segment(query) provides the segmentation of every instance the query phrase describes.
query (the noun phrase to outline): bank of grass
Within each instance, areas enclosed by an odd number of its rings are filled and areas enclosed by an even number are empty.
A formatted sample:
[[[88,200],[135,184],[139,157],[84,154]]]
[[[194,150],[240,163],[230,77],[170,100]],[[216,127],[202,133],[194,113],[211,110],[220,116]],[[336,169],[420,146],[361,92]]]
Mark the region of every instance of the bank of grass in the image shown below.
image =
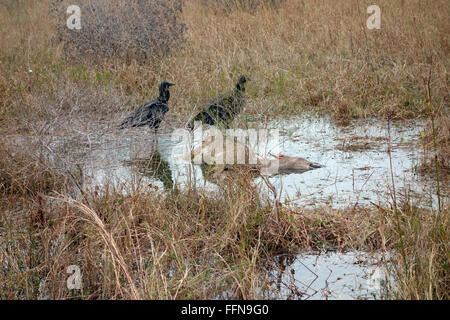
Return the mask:
[[[251,10],[229,10],[225,13],[203,7],[200,0],[185,1],[181,20],[187,25],[185,47],[151,63],[126,62],[118,58],[102,62],[81,64],[66,57],[62,49],[51,41],[57,29],[47,17],[49,1],[4,1],[0,5],[0,134],[74,133],[88,120],[115,124],[136,105],[155,96],[156,83],[164,78],[175,82],[168,121],[183,121],[212,96],[232,86],[238,74],[245,73],[253,78],[248,90],[248,103],[242,119],[297,115],[306,110],[343,119],[387,116],[394,119],[430,117],[426,88],[431,55],[433,59],[432,102],[436,119],[438,153],[448,160],[448,52],[449,8],[445,1],[378,1],[382,11],[382,28],[372,32],[365,28],[367,1],[286,1],[275,9],[264,6]],[[306,210],[282,206],[280,218],[274,213],[273,203],[257,196],[247,176],[241,175],[223,193],[212,196],[198,189],[177,190],[165,195],[135,192],[125,197],[120,190],[105,189],[79,194],[76,171],[56,172],[50,160],[30,149],[12,151],[2,143],[0,165],[0,202],[1,298],[159,298],[175,299],[216,297],[225,291],[237,298],[264,298],[260,288],[270,289],[260,263],[275,254],[307,249],[347,249],[384,250],[394,252],[395,267],[392,271],[400,285],[389,297],[412,299],[449,299],[449,231],[448,208],[445,203],[440,211],[420,209],[406,203],[380,205],[371,209],[345,210],[322,209]],[[74,263],[83,269],[83,291],[68,291],[66,267]],[[430,154],[434,152],[431,133],[427,133],[425,142]]]
[[[232,86],[238,74],[247,73],[254,79],[248,90],[249,100],[247,111],[253,114],[288,115],[310,109],[329,113],[338,118],[354,118],[383,115],[392,110],[398,118],[426,116],[426,83],[430,56],[434,57],[433,76],[433,99],[437,114],[444,113],[448,100],[448,10],[445,1],[422,2],[418,1],[382,1],[378,4],[382,9],[382,26],[380,30],[368,30],[365,25],[368,16],[365,12],[369,1],[287,1],[274,9],[264,6],[251,11],[233,10],[225,14],[204,8],[199,0],[186,1],[180,19],[187,25],[185,49],[177,50],[157,61],[151,60],[136,63],[124,59],[119,55],[103,62],[79,64],[66,58],[63,51],[52,42],[56,32],[55,21],[48,18],[49,1],[27,1],[2,3],[2,42],[1,46],[2,96],[6,109],[15,115],[22,109],[24,100],[34,113],[43,108],[37,96],[45,95],[49,102],[47,108],[54,108],[55,92],[67,87],[96,86],[95,90],[114,87],[122,100],[111,105],[103,102],[102,109],[119,111],[122,104],[141,101],[154,95],[154,87],[159,80],[167,78],[179,84],[173,95],[172,111],[190,115],[196,103],[205,102],[214,94]],[[95,105],[96,101],[86,102],[86,111]],[[69,109],[74,102],[67,101]]]
[[[233,86],[238,74],[249,74],[253,79],[247,91],[248,103],[241,120],[269,118],[299,114],[306,110],[329,115],[339,119],[382,117],[392,113],[396,119],[429,117],[426,89],[430,59],[433,58],[432,101],[438,126],[442,159],[448,158],[448,105],[449,99],[448,76],[448,51],[449,9],[444,0],[430,2],[416,1],[378,1],[382,12],[381,30],[367,30],[366,25],[368,1],[285,1],[273,6],[261,5],[252,10],[235,9],[224,12],[215,10],[196,0],[185,1],[178,21],[187,25],[183,31],[184,45],[157,59],[133,61],[119,54],[100,61],[97,56],[90,58],[88,51],[82,64],[64,55],[63,44],[54,41],[58,22],[49,15],[50,1],[4,1],[1,5],[0,84],[0,121],[3,132],[26,132],[37,123],[68,117],[87,117],[115,123],[127,112],[139,104],[155,96],[157,83],[164,78],[176,83],[171,100],[171,111],[167,116],[168,122],[182,122],[191,116],[213,96]],[[133,21],[120,27],[124,30],[132,29]],[[116,19],[105,19],[105,23],[116,23]]]

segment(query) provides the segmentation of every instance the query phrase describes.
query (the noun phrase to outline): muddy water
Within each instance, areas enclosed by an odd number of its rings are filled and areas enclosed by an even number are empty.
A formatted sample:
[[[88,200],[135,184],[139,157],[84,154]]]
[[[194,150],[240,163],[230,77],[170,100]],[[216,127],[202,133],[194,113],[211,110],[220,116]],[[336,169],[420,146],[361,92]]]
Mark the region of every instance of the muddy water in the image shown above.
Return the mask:
[[[342,126],[323,118],[296,118],[271,123],[270,127],[278,127],[281,131],[281,153],[292,156],[299,156],[324,165],[322,168],[301,174],[278,175],[271,178],[272,182],[278,189],[282,189],[281,199],[288,203],[309,207],[313,207],[326,204],[332,207],[344,207],[358,205],[368,205],[374,203],[391,201],[392,187],[392,181],[390,173],[390,163],[388,154],[387,123],[379,121],[354,121]],[[395,187],[399,200],[406,197],[421,205],[429,205],[433,200],[432,183],[416,176],[413,169],[415,165],[419,163],[422,155],[419,142],[420,135],[424,128],[424,123],[415,121],[399,121],[391,124],[392,165]]]
[[[305,253],[295,256],[278,256],[274,258],[274,263],[270,265],[270,272],[268,279],[271,283],[270,298],[287,299],[318,300],[329,299],[329,300],[376,299],[386,298],[387,294],[391,292],[393,284],[386,270],[387,262],[381,254],[372,254],[364,252],[352,251],[344,253],[335,252],[323,253]]]
[[[269,138],[268,152],[279,142],[279,153],[283,155],[301,157],[320,164],[324,167],[303,173],[276,174],[269,179],[281,193],[281,201],[287,203],[304,207],[313,207],[327,205],[335,208],[391,201],[392,184],[387,146],[387,126],[385,122],[375,121],[355,121],[343,126],[325,118],[300,117],[287,120],[274,121],[267,126],[281,130],[279,140]],[[153,135],[146,127],[123,131],[109,131],[105,133],[87,135],[80,138],[61,137],[52,142],[51,149],[63,159],[64,166],[76,164],[83,168],[85,187],[99,189],[106,184],[124,192],[133,192],[139,189],[151,189],[159,192],[177,185],[182,189],[189,185],[211,191],[220,189],[215,183],[204,179],[201,166],[180,164],[173,155],[175,149],[179,150],[180,146],[178,138],[173,142],[171,132],[158,134],[156,149]],[[402,121],[393,123],[391,127],[392,161],[395,187],[398,200],[407,197],[412,201],[428,206],[433,198],[432,183],[416,176],[413,169],[422,155],[418,141],[425,124],[417,121]],[[270,194],[261,179],[256,179],[255,183],[261,187],[261,192]]]

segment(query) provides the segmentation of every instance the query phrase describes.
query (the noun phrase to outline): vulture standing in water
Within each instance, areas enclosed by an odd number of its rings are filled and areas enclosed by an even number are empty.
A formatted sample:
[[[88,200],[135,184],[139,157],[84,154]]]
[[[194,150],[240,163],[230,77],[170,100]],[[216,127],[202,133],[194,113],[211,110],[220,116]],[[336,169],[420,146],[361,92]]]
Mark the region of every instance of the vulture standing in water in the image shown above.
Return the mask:
[[[140,106],[134,111],[126,118],[124,120],[119,127],[119,129],[134,127],[139,127],[148,125],[150,129],[153,129],[156,134],[158,128],[165,115],[169,109],[168,103],[169,97],[170,99],[169,87],[174,84],[163,80],[159,87],[159,97],[150,102],[144,104]]]
[[[148,125],[150,129],[154,130],[155,136],[155,143],[156,141],[156,134],[159,127],[165,115],[169,109],[168,103],[169,97],[170,99],[169,87],[175,84],[166,81],[160,82],[159,91],[159,97],[150,102],[144,104],[140,106],[127,117],[123,121],[118,128],[121,129],[133,127],[139,127]]]

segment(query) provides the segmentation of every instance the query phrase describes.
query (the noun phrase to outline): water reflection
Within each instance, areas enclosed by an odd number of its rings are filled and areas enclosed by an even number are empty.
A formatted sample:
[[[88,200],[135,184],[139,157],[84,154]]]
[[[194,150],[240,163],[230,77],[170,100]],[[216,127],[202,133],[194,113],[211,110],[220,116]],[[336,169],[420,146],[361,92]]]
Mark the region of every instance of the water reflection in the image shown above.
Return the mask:
[[[271,176],[270,181],[277,190],[282,190],[280,201],[303,207],[314,207],[325,205],[335,208],[391,202],[391,189],[390,168],[387,150],[386,131],[386,124],[380,120],[364,121],[351,121],[347,126],[340,126],[330,119],[310,117],[292,117],[288,119],[279,119],[269,123],[269,128],[278,128],[280,133],[279,140],[268,138],[268,150],[273,150],[274,144],[279,143],[279,151],[286,163],[293,157],[300,157],[324,166],[313,170],[287,170]],[[181,190],[188,187],[202,188],[207,191],[217,191],[222,180],[236,180],[241,170],[234,170],[233,166],[215,166],[188,164],[178,164],[173,155],[174,148],[179,148],[180,143],[172,140],[172,131],[158,134],[158,150],[155,154],[147,132],[130,130],[125,132],[109,131],[89,134],[85,136],[52,136],[53,142],[47,146],[54,151],[54,159],[61,159],[62,167],[71,167],[79,163],[83,168],[86,186],[111,186],[124,192],[129,192],[152,185],[162,190],[177,187]],[[398,121],[392,125],[391,132],[393,172],[398,198],[410,201],[410,205],[427,206],[435,202],[435,193],[432,182],[414,174],[414,167],[423,157],[418,142],[425,123],[417,121]],[[261,194],[272,195],[265,187],[263,181],[255,175],[254,184],[260,187]],[[21,136],[17,138],[17,145],[25,145],[21,140],[34,138]]]
[[[172,176],[172,172],[170,168],[169,162],[163,159],[159,151],[155,149],[147,158],[124,161],[126,165],[132,166],[134,168],[141,174],[145,176],[150,179],[155,179],[162,182],[165,190],[169,190],[173,189],[174,183]]]
[[[274,257],[272,261],[268,261],[268,277],[270,284],[269,298],[294,299],[328,299],[332,300],[339,299],[379,299],[385,297],[394,284],[392,279],[388,278],[386,268],[389,264],[389,257],[380,253],[371,253],[360,251],[350,251],[345,253],[336,252],[320,253],[307,253],[296,255],[281,255]]]

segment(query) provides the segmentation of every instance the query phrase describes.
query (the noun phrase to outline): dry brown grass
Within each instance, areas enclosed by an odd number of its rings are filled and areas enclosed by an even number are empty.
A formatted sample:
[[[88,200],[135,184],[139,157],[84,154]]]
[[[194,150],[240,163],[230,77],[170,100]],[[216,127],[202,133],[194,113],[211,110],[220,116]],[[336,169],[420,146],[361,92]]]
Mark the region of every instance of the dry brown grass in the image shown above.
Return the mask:
[[[95,117],[116,123],[122,114],[143,101],[153,98],[157,81],[168,79],[178,84],[173,93],[168,121],[182,122],[214,95],[232,86],[239,73],[249,74],[254,79],[247,93],[249,99],[245,114],[240,119],[269,117],[300,113],[306,110],[329,113],[339,119],[359,117],[382,116],[393,112],[395,118],[428,117],[429,112],[426,105],[426,87],[430,55],[434,60],[432,86],[434,108],[443,135],[448,141],[448,105],[449,99],[448,76],[448,51],[449,9],[444,1],[381,1],[377,4],[382,8],[382,26],[380,30],[368,30],[365,26],[368,15],[364,12],[370,1],[323,1],[319,3],[293,0],[280,4],[276,10],[264,5],[252,11],[234,10],[224,14],[204,7],[199,0],[187,0],[180,18],[187,26],[185,47],[159,60],[140,63],[125,60],[120,55],[101,64],[82,65],[66,60],[60,47],[55,47],[51,41],[56,32],[53,20],[48,18],[48,1],[29,1],[24,3],[8,2],[2,4],[0,57],[0,85],[1,105],[0,122],[3,130],[26,131],[31,124],[74,111],[70,116],[75,117],[96,111]]]
[[[23,103],[42,105],[32,98],[42,92],[51,100],[53,91],[78,83],[92,82],[104,80],[135,101],[153,95],[155,83],[164,77],[179,83],[172,105],[173,111],[190,114],[198,101],[206,101],[212,94],[232,86],[238,73],[248,73],[255,79],[250,89],[249,113],[290,114],[307,109],[325,110],[339,117],[364,117],[372,115],[382,115],[385,111],[393,109],[397,117],[413,117],[427,114],[424,102],[429,56],[434,56],[433,88],[435,109],[442,111],[448,102],[448,81],[447,77],[448,59],[448,8],[443,0],[425,3],[421,1],[382,1],[378,4],[382,9],[382,28],[373,32],[365,27],[367,1],[323,1],[319,3],[296,1],[288,1],[275,10],[264,7],[252,12],[235,10],[226,15],[216,13],[203,7],[199,1],[191,0],[186,3],[181,18],[187,25],[187,43],[185,49],[167,56],[157,63],[140,65],[131,62],[126,64],[119,58],[102,65],[81,66],[64,60],[60,50],[52,46],[51,39],[56,30],[49,19],[44,19],[48,7],[46,2],[27,1],[27,5],[12,5],[2,12],[2,88],[6,109],[20,110]],[[33,69],[33,75],[27,74],[28,69]],[[102,79],[106,72],[110,78]],[[78,77],[72,74],[78,70]],[[105,104],[105,110],[112,108]],[[115,105],[116,112],[121,105]]]
[[[379,213],[384,220],[379,229],[384,240],[384,230],[392,230],[392,235],[388,238],[393,241],[390,246],[396,249],[396,263],[391,271],[397,282],[398,288],[394,296],[399,299],[449,300],[450,278],[448,270],[450,258],[449,225],[449,210],[448,205],[439,212],[424,211],[408,205],[407,201],[397,208],[401,224],[400,230],[394,225],[395,215],[393,208],[379,208]]]
[[[276,289],[267,279],[263,264],[277,254],[293,253],[305,250],[380,250],[394,253],[392,274],[398,282],[399,288],[387,297],[413,299],[448,299],[449,276],[447,271],[448,261],[448,206],[437,212],[411,207],[407,198],[396,204],[397,214],[402,222],[400,231],[395,223],[394,209],[390,204],[364,209],[337,210],[326,207],[316,210],[307,210],[280,204],[278,217],[270,202],[253,189],[252,177],[244,174],[229,177],[220,194],[208,194],[199,189],[173,190],[162,194],[139,191],[124,196],[123,190],[111,189],[108,185],[76,195],[76,174],[53,173],[51,160],[42,158],[37,163],[27,158],[28,152],[5,153],[1,163],[0,246],[2,265],[0,272],[2,287],[0,298],[18,299],[65,298],[102,299],[210,299],[224,296],[249,299],[266,298]],[[66,267],[77,264],[82,270],[83,290],[68,290]],[[404,269],[400,245],[400,236],[408,265]]]
[[[274,215],[269,204],[259,198],[251,185],[251,179],[241,178],[224,187],[223,195],[212,197],[194,190],[183,192],[175,190],[163,196],[149,192],[123,196],[121,191],[108,191],[108,187],[91,193],[87,192],[77,201],[67,195],[42,191],[26,196],[2,189],[0,225],[0,247],[3,265],[0,274],[2,281],[1,298],[35,299],[39,298],[130,299],[142,298],[157,299],[215,298],[228,292],[235,298],[263,298],[260,288],[268,286],[261,263],[275,254],[295,252],[300,249],[337,249],[360,248],[371,250],[381,248],[381,239],[376,229],[379,219],[375,211],[365,211],[354,214],[348,211],[325,210],[321,212],[303,211],[281,206],[281,221]],[[83,290],[67,290],[66,285],[67,274],[64,269],[73,264],[82,268]],[[40,219],[35,219],[33,214],[40,211]],[[61,188],[54,187],[55,192],[62,192]],[[35,168],[36,174],[42,167]],[[16,166],[17,176],[21,176]]]
[[[212,96],[232,86],[238,73],[246,73],[254,79],[249,88],[245,117],[261,118],[300,113],[305,110],[329,113],[337,118],[388,116],[395,118],[428,117],[426,90],[429,57],[433,55],[432,102],[436,116],[439,144],[445,158],[448,153],[448,53],[449,7],[446,1],[377,1],[382,10],[382,30],[372,31],[365,29],[367,1],[286,1],[275,10],[265,6],[250,10],[230,10],[225,14],[203,7],[200,0],[187,0],[180,18],[187,24],[185,47],[151,63],[126,62],[119,57],[102,62],[82,65],[65,58],[61,47],[55,47],[51,40],[57,31],[51,19],[47,19],[49,1],[2,1],[0,10],[0,134],[24,133],[40,137],[46,134],[72,133],[93,121],[114,125],[124,112],[155,95],[155,84],[163,78],[177,83],[172,96],[168,120],[181,122]],[[51,161],[32,149],[11,151],[2,143],[0,167],[0,256],[0,298],[96,298],[125,299],[138,298],[161,299],[213,298],[226,291],[236,298],[260,298],[266,280],[261,269],[261,261],[279,252],[326,248],[355,248],[393,250],[399,263],[396,272],[400,285],[399,298],[449,299],[448,206],[437,212],[398,205],[401,233],[394,223],[394,213],[390,204],[370,210],[340,210],[326,209],[310,211],[280,206],[281,222],[276,218],[270,202],[260,199],[245,176],[230,184],[221,196],[210,197],[198,190],[174,191],[163,196],[152,193],[135,193],[126,197],[118,190],[106,190],[103,195],[89,194],[77,195],[76,172],[55,172]],[[66,269],[71,263],[82,266],[84,287],[81,292],[66,290]],[[400,236],[404,241],[405,258],[397,251]]]
[[[54,38],[56,43],[62,44],[65,55],[82,63],[95,61],[101,63],[105,59],[117,58],[129,62],[133,60],[144,62],[156,60],[183,45],[185,25],[178,20],[183,4],[183,0],[161,0],[147,1],[143,0],[119,1],[92,0],[77,2],[61,0],[52,1],[51,10],[54,15],[57,34]],[[74,4],[79,6],[82,17],[82,30],[71,30],[66,25],[67,16],[66,11],[69,6]]]

